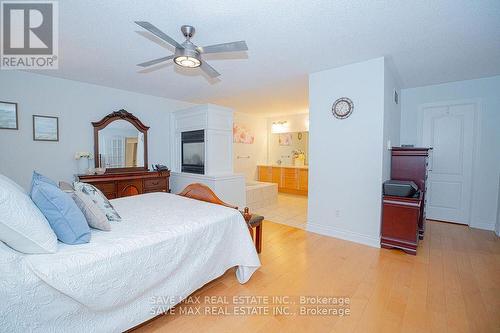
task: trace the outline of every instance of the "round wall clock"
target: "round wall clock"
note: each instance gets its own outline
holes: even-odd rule
[[[343,97],[338,99],[333,103],[332,108],[332,113],[336,118],[340,119],[344,119],[348,117],[352,114],[354,106],[352,100],[346,97]]]

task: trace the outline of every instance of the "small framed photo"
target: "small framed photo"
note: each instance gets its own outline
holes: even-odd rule
[[[49,116],[33,115],[33,141],[59,141],[59,134],[58,117]]]
[[[17,103],[5,102],[1,102],[0,100],[0,129],[7,129],[18,130],[18,122],[17,107]]]

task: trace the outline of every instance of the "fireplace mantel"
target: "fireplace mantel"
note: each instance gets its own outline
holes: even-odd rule
[[[171,113],[171,169],[175,172],[181,172],[181,132],[200,130],[205,130],[205,175],[210,176],[233,174],[233,111],[230,109],[210,104],[206,104],[176,111]]]
[[[215,105],[207,104],[176,111],[171,113],[171,187],[173,193],[178,193],[191,183],[202,183],[208,186],[224,201],[243,208],[246,202],[245,177],[241,174],[234,174],[233,167],[233,110]],[[205,152],[204,175],[182,172],[181,163],[182,154],[181,147],[181,132],[204,130]]]

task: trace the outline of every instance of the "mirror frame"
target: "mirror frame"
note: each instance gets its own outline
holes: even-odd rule
[[[92,122],[94,129],[94,150],[95,168],[99,167],[99,131],[103,129],[107,126],[114,121],[119,120],[124,120],[130,123],[139,131],[144,135],[144,167],[134,167],[112,168],[106,169],[106,173],[115,173],[131,171],[149,171],[148,166],[148,153],[147,134],[149,127],[145,125],[136,117],[131,113],[121,108],[119,111],[112,112],[97,122]]]

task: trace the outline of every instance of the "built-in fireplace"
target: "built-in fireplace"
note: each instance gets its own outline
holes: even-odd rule
[[[183,172],[199,174],[205,174],[204,162],[205,163],[205,140],[204,130],[197,130],[195,131],[189,131],[181,133],[181,152],[182,160],[181,171]]]

